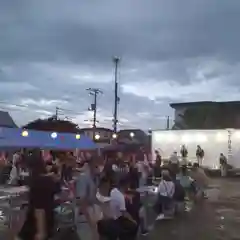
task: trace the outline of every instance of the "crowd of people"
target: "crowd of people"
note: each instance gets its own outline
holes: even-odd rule
[[[51,238],[54,234],[55,224],[54,211],[60,202],[57,197],[61,192],[62,186],[69,187],[72,191],[76,204],[77,213],[84,216],[86,220],[93,239],[100,239],[102,238],[111,240],[118,239],[135,239],[139,231],[143,236],[149,233],[148,225],[146,219],[146,212],[141,202],[140,193],[136,190],[147,185],[155,185],[157,190],[157,196],[154,208],[158,220],[168,217],[173,217],[177,209],[175,203],[184,203],[186,195],[194,201],[204,198],[204,190],[208,183],[207,177],[197,162],[193,166],[181,164],[176,157],[171,157],[168,162],[163,162],[161,157],[158,151],[155,152],[156,158],[154,163],[150,162],[145,158],[140,160],[132,158],[127,160],[123,153],[119,152],[113,157],[109,158],[100,157],[94,153],[87,153],[80,158],[76,158],[71,152],[51,153],[47,161],[43,161],[43,156],[40,150],[35,150],[24,154],[18,152],[14,154],[11,161],[8,161],[9,171],[7,182],[12,185],[28,185],[29,191],[28,208],[25,221],[18,235],[19,239],[26,240],[46,240]]]

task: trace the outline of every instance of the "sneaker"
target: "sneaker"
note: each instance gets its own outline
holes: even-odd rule
[[[150,232],[146,229],[142,230],[141,231],[141,235],[144,236],[148,235],[149,233]]]
[[[156,219],[156,221],[161,220],[163,220],[165,218],[164,214],[159,214]]]

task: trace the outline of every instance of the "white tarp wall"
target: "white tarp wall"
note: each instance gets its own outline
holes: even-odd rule
[[[167,130],[165,131],[152,131],[152,146],[153,156],[155,160],[154,150],[158,150],[163,158],[164,159],[168,159],[173,152],[176,151],[180,157],[180,149],[183,144],[187,147],[188,151],[188,160],[192,162],[196,162],[196,149],[199,144],[205,153],[205,156],[203,160],[203,166],[211,168],[219,168],[219,156],[221,152],[226,156],[228,156],[228,130]],[[240,155],[240,147],[239,149],[239,157]],[[239,138],[239,145],[240,143],[240,136]]]
[[[235,129],[231,130],[231,151],[230,151],[232,156],[230,157],[228,163],[234,167],[235,168],[240,168],[240,130],[238,129]]]

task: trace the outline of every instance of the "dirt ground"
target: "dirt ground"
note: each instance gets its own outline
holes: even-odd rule
[[[209,192],[209,199],[205,200],[204,203],[193,207],[192,211],[187,212],[173,220],[169,220],[161,221],[156,223],[154,229],[148,237],[148,239],[154,240],[156,239],[171,240],[175,239],[180,240],[230,240],[240,239],[240,177],[235,179],[212,179],[211,188]]]

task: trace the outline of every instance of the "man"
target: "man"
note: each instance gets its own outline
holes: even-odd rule
[[[204,150],[199,146],[201,145],[197,145],[196,155],[197,161],[200,166],[202,165],[202,161],[204,156]]]
[[[187,163],[188,151],[185,145],[182,145],[180,152],[181,154],[182,159],[181,164],[183,166],[187,166]]]
[[[161,156],[157,150],[155,151],[156,157],[156,161],[154,165],[153,166],[153,171],[154,177],[159,178],[161,177],[161,170],[162,160]]]
[[[140,188],[141,186],[145,186],[147,183],[148,178],[150,170],[150,167],[147,161],[142,160],[143,161],[139,160],[141,161],[138,161],[137,165],[138,167],[138,171],[140,176],[139,183]]]
[[[159,164],[157,165],[160,165],[161,167],[162,163],[162,158],[158,150],[155,150],[156,159],[155,162]]]
[[[124,161],[122,152],[118,152],[117,155],[115,162],[113,162],[112,167],[113,173],[114,171],[115,179],[115,180],[116,185],[119,181],[121,179],[127,176],[127,175],[129,171],[129,169],[127,165]]]
[[[176,178],[176,175],[179,171],[179,159],[177,155],[177,151],[174,151],[172,155],[170,156],[169,161],[169,168],[171,177],[174,179]]]
[[[222,153],[221,152],[219,160],[220,164],[221,175],[222,177],[226,177],[227,175],[227,160],[226,156]]]
[[[87,222],[88,226],[85,227],[89,229],[85,232],[84,230],[84,239],[98,239],[97,226],[97,219],[95,219],[94,215],[95,205],[97,201],[96,202],[96,198],[98,179],[97,177],[98,173],[97,162],[94,158],[90,158],[89,160],[88,158],[88,167],[84,172],[80,172],[77,178],[76,183],[76,191],[77,205],[79,208],[79,212],[81,212],[84,216]],[[86,234],[90,234],[87,237]]]
[[[119,239],[122,240],[122,239],[127,240],[131,240],[135,239],[137,232],[137,223],[133,218],[128,212],[126,208],[125,195],[126,192],[128,188],[128,179],[121,179],[119,182],[118,186],[112,189],[110,196],[110,204],[114,219],[115,219],[116,223],[119,228]]]

